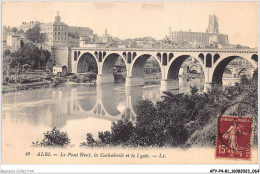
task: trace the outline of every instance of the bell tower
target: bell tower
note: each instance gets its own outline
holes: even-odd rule
[[[55,18],[55,22],[60,22],[61,21],[61,17],[59,15],[59,11],[57,11],[57,16]]]
[[[219,33],[218,23],[218,19],[216,15],[214,13],[213,15],[209,15],[209,21],[208,30],[207,28],[208,33]]]

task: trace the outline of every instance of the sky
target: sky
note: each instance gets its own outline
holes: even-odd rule
[[[180,30],[187,31],[190,29],[195,32],[205,32],[208,25],[208,19],[210,14],[214,14],[218,17],[219,27],[219,32],[225,34],[229,35],[229,42],[233,44],[239,44],[254,47],[258,47],[258,19],[257,2],[237,2],[233,1],[227,2],[189,2],[187,1],[179,2],[95,2],[25,2],[2,2],[2,26],[18,26],[23,22],[27,22],[33,20],[44,22],[53,22],[58,10],[61,17],[61,21],[71,26],[79,26],[92,28],[95,34],[103,35],[106,28],[111,36],[118,37],[122,39],[151,36],[157,39],[163,39],[168,33],[170,25],[174,32]]]

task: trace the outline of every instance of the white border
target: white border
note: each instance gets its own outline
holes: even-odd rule
[[[222,169],[224,170],[228,168],[230,173],[232,169],[250,169],[251,171],[254,169],[259,169],[259,160],[260,162],[259,155],[260,153],[259,148],[260,142],[259,138],[258,139],[258,164],[253,165],[251,164],[236,164],[230,165],[220,164],[212,165],[204,164],[190,165],[186,164],[178,165],[174,164],[156,165],[132,165],[134,164],[128,165],[2,165],[0,160],[0,170],[8,171],[8,173],[23,173],[22,170],[34,170],[34,173],[209,173],[212,168],[217,170]],[[260,16],[259,8],[260,6],[259,0],[235,0],[238,1],[253,1],[258,2],[258,20]],[[258,21],[258,52],[260,52],[259,46],[260,44],[259,29],[260,25]],[[0,29],[1,34],[0,39],[1,40],[0,47],[2,43],[2,27]],[[25,1],[23,0],[3,0],[6,1]],[[197,1],[195,0],[178,0],[181,1]],[[260,127],[258,130],[258,137],[259,137],[260,133]],[[155,0],[141,0],[144,1],[157,1]],[[202,1],[214,1],[212,0],[199,0]],[[258,104],[260,101],[258,92],[258,94]],[[53,1],[55,0],[41,0],[44,1]],[[260,89],[260,86],[258,82],[258,89]],[[2,4],[0,4],[0,8],[2,9]],[[213,0],[216,1],[224,1],[222,0]],[[0,84],[0,92],[2,87]],[[2,22],[0,17],[1,25],[2,26]],[[259,119],[258,121],[258,128],[259,126]],[[69,1],[67,0],[60,0],[63,1]],[[121,1],[119,0],[112,0],[115,1]],[[0,150],[0,157],[1,155],[1,149]],[[258,75],[258,81],[260,79]],[[0,120],[0,126],[1,124],[1,118]],[[1,128],[0,130],[0,136],[1,134]],[[29,1],[34,1],[32,0],[26,0]],[[95,0],[98,1],[103,1],[101,0]],[[228,0],[231,1],[236,1],[234,0]],[[77,0],[82,1],[84,0]],[[37,0],[35,1],[41,1]],[[106,1],[112,1],[108,0]],[[1,108],[1,102],[0,107]],[[1,115],[1,109],[0,113]],[[56,1],[61,1],[57,0]],[[0,146],[1,147],[1,142]]]

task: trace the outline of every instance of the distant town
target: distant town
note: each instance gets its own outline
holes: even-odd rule
[[[23,22],[20,26],[11,28],[7,26],[3,26],[3,46],[4,50],[16,51],[20,49],[24,43],[33,42],[39,47],[51,51],[51,47],[93,47],[116,48],[148,48],[146,49],[158,48],[166,49],[179,48],[250,48],[246,46],[229,44],[228,35],[219,33],[218,17],[214,15],[209,15],[209,20],[208,27],[205,32],[181,31],[172,31],[171,26],[163,39],[157,40],[149,36],[141,38],[123,39],[109,35],[108,31],[106,28],[103,35],[99,36],[91,29],[87,27],[71,26],[63,22],[62,21],[58,11],[53,23],[42,23],[38,21],[31,21]]]

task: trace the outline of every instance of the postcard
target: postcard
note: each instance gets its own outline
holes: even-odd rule
[[[2,164],[258,164],[258,14],[258,2],[229,1],[225,2],[215,1],[196,2],[190,1],[126,2],[114,1],[104,2],[20,1],[3,1],[2,6],[2,60],[1,155]]]

